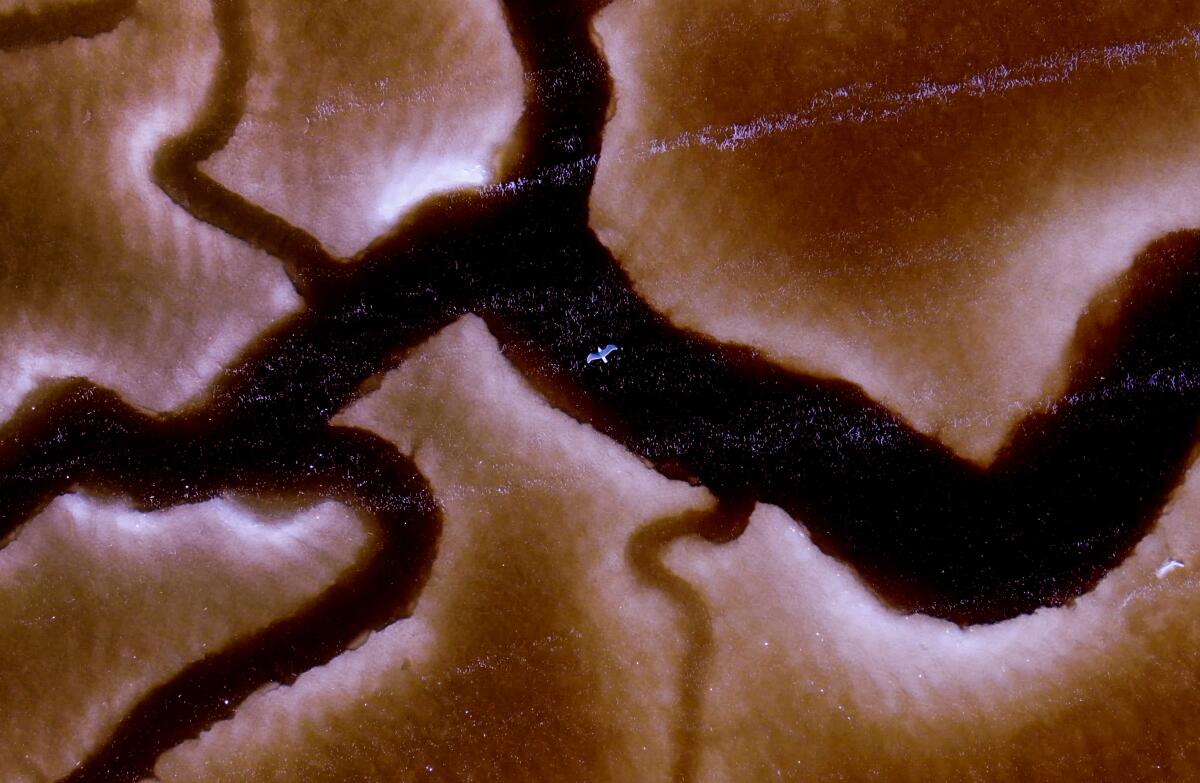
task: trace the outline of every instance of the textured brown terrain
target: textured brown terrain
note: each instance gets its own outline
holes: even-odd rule
[[[1200,372],[1200,8],[1193,3],[950,3],[512,0],[328,3],[269,0],[0,0],[0,781],[614,781],[742,783],[765,781],[1200,781],[1199,475],[1193,465]]]
[[[1197,93],[1200,56],[1195,3],[939,2],[710,2],[656,2],[611,4],[596,23],[615,79],[615,106],[592,199],[594,227],[628,268],[639,291],[683,325],[760,348],[787,364],[849,380],[966,456],[988,460],[1020,417],[1061,390],[1064,353],[1083,307],[1147,243],[1200,218]]]

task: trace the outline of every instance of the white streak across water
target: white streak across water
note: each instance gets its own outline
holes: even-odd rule
[[[1200,29],[1187,28],[1177,37],[1157,40],[1142,40],[1105,46],[1062,51],[1009,66],[1001,64],[948,83],[926,79],[899,90],[884,90],[872,82],[858,82],[819,91],[801,110],[764,115],[745,122],[706,126],[697,130],[682,132],[670,138],[656,138],[628,147],[604,152],[620,161],[641,161],[659,155],[696,146],[728,152],[765,138],[806,129],[850,123],[862,124],[893,119],[927,104],[946,103],[954,99],[983,97],[1033,87],[1064,83],[1080,72],[1096,69],[1112,70],[1128,68],[1152,58],[1190,49],[1192,58],[1200,55]],[[518,192],[542,184],[565,184],[590,173],[600,157],[594,155],[544,168],[534,175],[485,186],[483,192],[490,195]]]
[[[649,142],[650,154],[659,154],[695,145],[721,150],[732,150],[764,137],[802,129],[846,123],[866,123],[894,118],[928,103],[943,103],[955,98],[989,96],[1024,88],[1063,83],[1081,71],[1100,68],[1110,70],[1129,67],[1147,59],[1173,53],[1184,47],[1200,52],[1200,31],[1190,28],[1176,38],[1154,41],[1140,41],[1067,51],[1025,61],[1015,66],[999,65],[952,82],[937,82],[927,79],[901,90],[879,90],[873,82],[854,83],[818,92],[802,110],[763,116],[747,122],[707,126],[699,130],[683,132],[669,139]]]

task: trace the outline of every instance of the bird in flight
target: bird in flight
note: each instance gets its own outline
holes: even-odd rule
[[[589,353],[586,360],[588,364],[598,360],[608,364],[608,356],[614,351],[618,350],[618,346],[610,344],[599,348],[595,352]]]
[[[1185,566],[1185,563],[1177,559],[1172,558],[1163,563],[1156,571],[1156,577],[1160,579],[1164,578],[1170,572]]]

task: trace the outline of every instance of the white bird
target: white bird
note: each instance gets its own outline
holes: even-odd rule
[[[586,362],[589,364],[597,360],[608,363],[608,356],[614,351],[619,350],[617,345],[610,344],[599,348],[595,352],[589,353]]]
[[[1170,572],[1180,568],[1183,568],[1185,565],[1182,561],[1172,558],[1163,563],[1156,571],[1156,577],[1160,579],[1164,578]]]

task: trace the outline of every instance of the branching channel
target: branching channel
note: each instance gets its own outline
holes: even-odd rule
[[[1173,233],[1146,248],[1077,328],[1069,389],[1051,409],[1026,419],[990,467],[978,467],[913,429],[851,384],[811,377],[774,366],[754,353],[676,328],[637,296],[622,268],[588,228],[587,207],[611,92],[609,72],[589,30],[599,3],[507,0],[503,7],[527,76],[527,103],[508,178],[523,185],[454,193],[431,199],[344,270],[309,235],[226,189],[196,168],[232,137],[244,108],[250,44],[242,0],[214,1],[223,53],[209,99],[193,130],[167,143],[155,158],[154,179],[185,211],[281,259],[307,302],[307,310],[272,330],[235,362],[201,407],[175,415],[149,417],[88,382],[68,381],[39,390],[36,408],[0,430],[0,540],[71,486],[89,486],[129,496],[146,508],[193,502],[227,491],[338,498],[375,520],[377,546],[370,559],[303,611],[190,667],[139,702],[103,748],[70,776],[71,781],[133,781],[150,774],[158,754],[231,713],[248,693],[268,681],[287,681],[336,655],[360,634],[404,615],[429,571],[439,526],[436,504],[414,466],[378,439],[328,424],[370,377],[395,366],[397,357],[466,312],[480,313],[525,375],[550,399],[671,475],[703,483],[724,503],[777,503],[808,527],[818,546],[850,564],[883,599],[900,608],[969,623],[997,621],[1079,596],[1122,559],[1151,526],[1190,462],[1200,400],[1200,232]],[[0,15],[0,49],[16,49],[111,31],[135,9],[133,1],[102,0],[55,11]],[[622,347],[606,365],[585,365],[586,351],[609,342]],[[653,576],[656,561],[639,549],[631,555]]]

